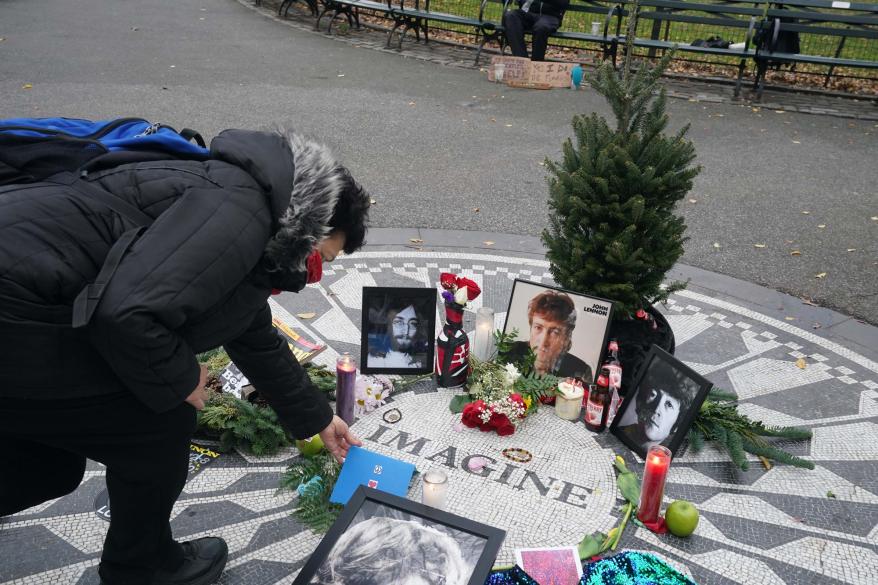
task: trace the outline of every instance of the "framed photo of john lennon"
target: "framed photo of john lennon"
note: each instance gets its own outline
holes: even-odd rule
[[[363,486],[360,486],[299,573],[292,585],[386,585],[400,583],[416,583],[420,585],[482,585],[488,576],[505,535],[505,531],[416,502]]]
[[[512,351],[512,358],[517,359],[526,355],[530,347],[534,352],[535,357],[534,370],[540,374],[550,374],[561,377],[580,377],[588,383],[594,382],[606,346],[613,309],[612,301],[518,279],[514,281],[503,333],[518,332]]]
[[[653,445],[660,444],[668,448],[674,455],[684,440],[693,421],[712,386],[711,382],[677,359],[654,344],[639,371],[638,377],[625,399],[610,428],[611,432],[642,458],[646,457],[649,448]]]
[[[433,372],[435,347],[435,331],[437,296],[436,290],[430,288],[380,287],[364,287],[362,301],[361,350],[361,372],[368,374],[427,374]]]

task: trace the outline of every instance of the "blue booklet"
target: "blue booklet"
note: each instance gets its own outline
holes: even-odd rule
[[[415,471],[415,465],[355,446],[351,446],[331,495],[330,502],[346,505],[358,486],[362,485],[402,497],[406,497],[411,479]]]

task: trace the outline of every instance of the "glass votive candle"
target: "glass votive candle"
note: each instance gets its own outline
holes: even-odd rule
[[[437,469],[426,471],[423,476],[423,480],[422,503],[440,509],[444,509],[447,493],[448,486],[446,473]]]
[[[670,450],[661,445],[652,445],[646,456],[637,518],[642,522],[648,524],[657,522],[660,512],[666,480],[672,457]]]
[[[562,419],[574,421],[580,419],[584,392],[582,386],[576,385],[567,380],[559,382],[555,403],[555,411],[557,416]]]

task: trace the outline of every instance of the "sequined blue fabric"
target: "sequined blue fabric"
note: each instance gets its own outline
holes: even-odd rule
[[[580,585],[695,585],[694,582],[654,555],[635,551],[627,551],[616,555],[585,565],[583,576],[580,581]]]
[[[586,564],[579,585],[696,585],[693,581],[654,555],[636,551],[626,551],[610,557]],[[492,573],[486,581],[484,585],[540,585],[519,567],[515,566],[511,569]]]

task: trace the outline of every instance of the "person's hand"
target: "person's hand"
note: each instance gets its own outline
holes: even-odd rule
[[[208,374],[208,368],[204,365],[200,365],[200,379],[198,385],[192,393],[187,397],[185,401],[193,406],[197,410],[201,410],[205,407],[205,403],[209,396],[206,385]]]
[[[325,447],[335,458],[339,463],[343,463],[346,456],[351,445],[362,446],[362,441],[351,432],[347,424],[339,416],[334,416],[329,425],[319,433]]]

